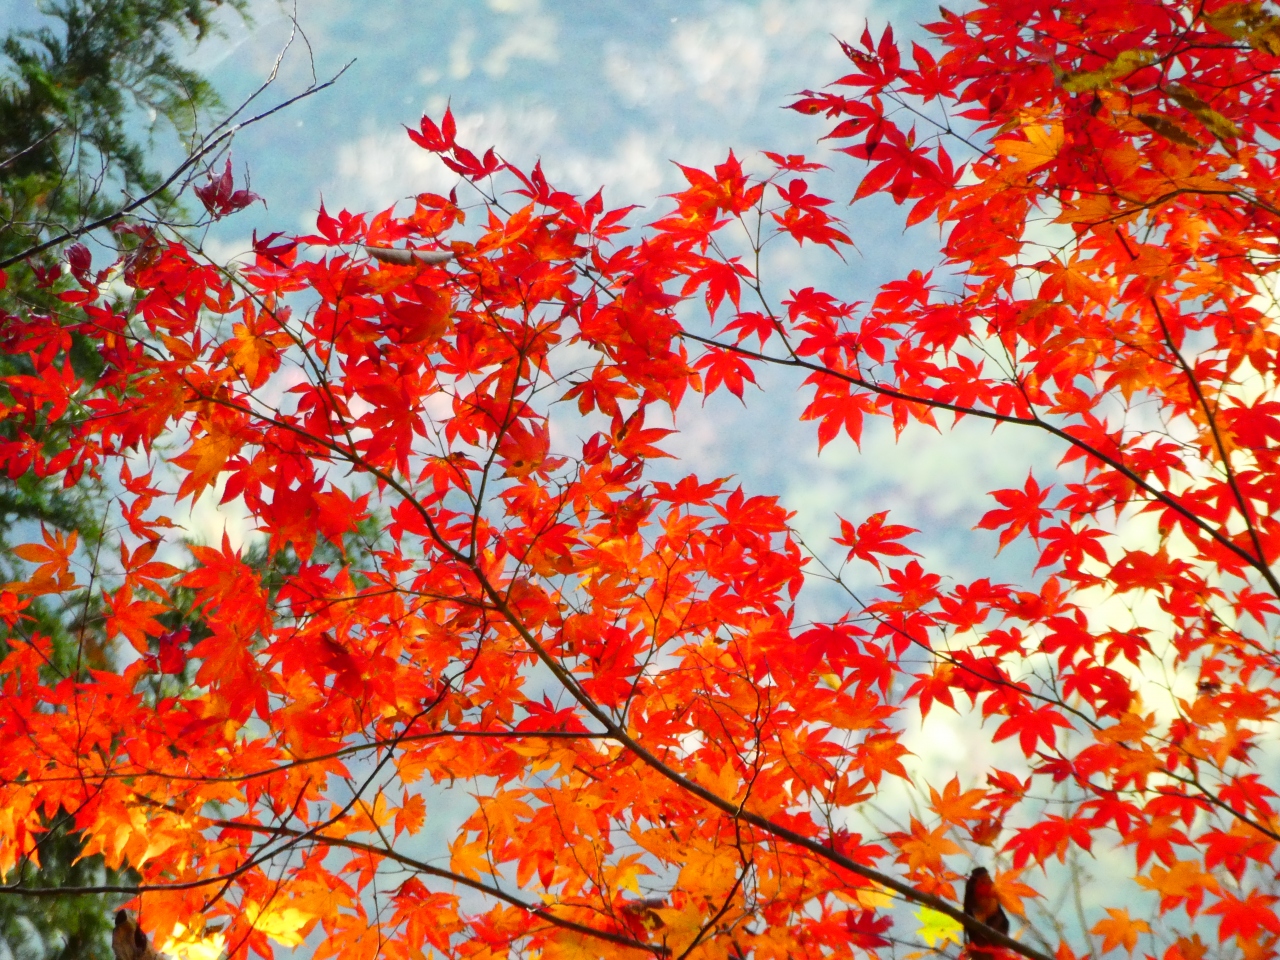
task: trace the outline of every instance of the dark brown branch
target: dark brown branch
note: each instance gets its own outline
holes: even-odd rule
[[[454,882],[513,905],[556,926],[621,946],[661,956],[667,953],[664,948],[598,929],[552,914],[547,907],[527,902],[500,889],[398,853],[391,849],[344,838],[332,837],[322,833],[313,833],[309,835],[319,842],[385,858],[409,867],[418,872]],[[208,820],[211,825],[224,829],[266,833],[280,836],[305,837],[306,833],[289,828],[247,823],[231,820]]]
[[[729,344],[682,330],[678,336],[717,349],[725,350],[778,366],[802,368],[860,387],[876,394],[919,405],[997,422],[1038,428],[1079,449],[1115,470],[1146,493],[1200,529],[1226,550],[1234,554],[1255,570],[1265,579],[1273,594],[1280,598],[1280,581],[1262,556],[1255,557],[1230,539],[1168,493],[1151,485],[1128,465],[1064,430],[1036,416],[1027,417],[1000,413],[907,393],[863,378],[795,357],[781,358],[733,344]]]

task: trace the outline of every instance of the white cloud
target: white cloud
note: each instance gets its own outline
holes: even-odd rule
[[[560,153],[548,158],[545,167],[557,186],[589,195],[605,185],[607,205],[614,206],[629,203],[651,203],[660,191],[667,173],[667,165],[662,159],[662,137],[640,130],[631,130],[616,144],[612,153],[606,156],[595,156],[581,152]]]
[[[470,51],[475,38],[475,30],[467,25],[459,29],[450,47],[448,74],[453,80],[461,80],[469,76],[472,70]]]
[[[490,77],[500,77],[506,74],[513,61],[523,59],[554,62],[558,55],[557,41],[558,33],[556,21],[540,9],[539,0],[490,0],[489,6],[496,11],[516,18],[505,32],[503,38],[484,58],[483,68]]]
[[[704,21],[680,26],[671,45],[685,74],[689,78],[697,97],[718,107],[740,111],[750,111],[756,108],[767,64],[768,48],[759,31],[759,15],[740,6],[723,11],[714,22]]]
[[[662,54],[652,55],[653,51],[641,51],[613,42],[608,47],[605,60],[605,78],[617,94],[629,105],[647,105],[669,100],[682,90],[683,86],[678,70]]]
[[[351,209],[380,209],[399,199],[422,192],[446,193],[458,180],[457,175],[445,167],[438,158],[413,144],[402,131],[373,133],[339,146],[337,152],[338,188],[336,194],[330,193],[329,205]]]
[[[757,104],[767,64],[768,46],[759,33],[758,12],[738,7],[722,11],[713,18],[678,24],[666,49],[656,51],[622,43],[610,44],[605,59],[605,78],[623,100],[634,106],[665,106],[677,98],[690,93],[702,101],[738,112],[746,112]]]
[[[709,17],[676,22],[666,49],[659,51],[617,41],[606,51],[605,78],[622,99],[633,106],[669,107],[674,98],[686,94],[736,115],[748,115],[759,109],[762,90],[779,86],[770,79],[795,76],[799,85],[817,85],[830,79],[824,62],[839,59],[840,51],[830,36],[853,37],[862,31],[868,6],[864,3],[836,3],[825,0],[773,0],[757,6],[735,5],[722,7]]]

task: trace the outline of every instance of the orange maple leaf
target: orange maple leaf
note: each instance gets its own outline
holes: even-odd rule
[[[1127,908],[1107,908],[1108,919],[1098,921],[1090,930],[1091,934],[1103,937],[1102,952],[1107,953],[1122,945],[1128,953],[1132,954],[1136,947],[1139,934],[1152,932],[1146,920],[1130,918]]]

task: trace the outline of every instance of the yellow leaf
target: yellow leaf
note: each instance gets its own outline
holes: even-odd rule
[[[652,870],[640,862],[638,855],[627,855],[614,871],[613,884],[615,888],[628,890],[638,895],[640,891],[638,880],[640,876],[651,874]]]
[[[723,845],[715,848],[695,847],[688,850],[678,886],[714,898],[721,898],[735,885],[741,865],[738,851],[732,846]]]
[[[1095,738],[1101,742],[1107,743],[1142,742],[1155,724],[1155,713],[1150,713],[1145,715],[1141,715],[1135,712],[1127,712],[1119,718],[1118,723],[1110,727],[1095,731]]]
[[[243,908],[243,912],[255,929],[285,946],[299,946],[305,939],[305,929],[317,919],[292,906],[269,904],[265,909],[253,901],[248,901]]]
[[[600,941],[587,935],[565,930],[557,930],[542,943],[541,956],[542,960],[599,960],[601,954]]]
[[[652,911],[661,921],[664,940],[674,956],[679,956],[694,937],[699,936],[707,919],[706,912],[706,901],[701,897],[689,896],[681,907],[660,907]],[[709,946],[716,942],[714,938],[704,946]],[[599,957],[598,945],[595,957]]]
[[[856,905],[868,910],[886,909],[893,904],[894,899],[887,889],[877,884],[872,884],[868,886],[855,888],[851,892],[837,889],[832,891],[837,898],[852,905]]]
[[[1007,138],[997,139],[993,145],[994,151],[1002,155],[1009,156],[1015,161],[1013,169],[1024,170],[1031,170],[1052,161],[1058,154],[1064,142],[1065,137],[1061,121],[1057,120],[1046,126],[1038,123],[1027,124],[1021,127],[1025,139]]]
[[[417,782],[430,767],[431,759],[428,751],[423,750],[407,751],[398,754],[395,761],[399,776],[404,784],[412,784]]]
[[[928,946],[934,947],[940,942],[949,940],[958,944],[962,939],[963,928],[961,924],[946,914],[931,909],[923,906],[915,915],[922,923],[917,933]]]
[[[136,862],[138,867],[176,844],[182,837],[153,828],[146,836],[147,844],[145,851]]]
[[[179,922],[169,938],[157,947],[159,952],[177,960],[217,960],[224,953],[226,946],[226,937],[221,933],[216,931],[202,937]]]

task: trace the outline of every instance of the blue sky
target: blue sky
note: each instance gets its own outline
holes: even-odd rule
[[[309,230],[322,196],[329,209],[377,210],[422,191],[446,191],[457,179],[404,135],[424,111],[438,117],[449,103],[458,119],[460,140],[479,150],[490,147],[523,166],[538,159],[556,186],[586,194],[604,186],[607,205],[638,203],[653,211],[684,181],[673,161],[704,167],[722,161],[729,150],[763,170],[758,151],[805,152],[833,164],[824,186],[840,204],[852,195],[861,166],[817,143],[828,122],[783,109],[794,93],[836,80],[846,63],[835,38],[855,39],[869,21],[876,36],[891,17],[899,36],[922,35],[915,21],[936,15],[933,5],[796,0],[599,3],[520,0],[456,3],[395,0],[359,5],[339,0],[308,0],[296,13],[302,33],[285,56],[274,93],[278,98],[303,89],[314,71],[322,81],[355,59],[337,85],[238,135],[233,153],[238,178],[248,169],[254,190],[268,201],[222,223],[211,247],[227,255],[245,251],[250,230]],[[737,474],[754,492],[782,494],[815,545],[835,531],[834,512],[857,519],[890,506],[899,520],[924,529],[922,548],[958,575],[973,574],[969,516],[984,507],[985,490],[1021,483],[1037,447],[1024,437],[992,438],[984,426],[969,423],[954,435],[912,429],[897,446],[886,423],[870,428],[862,452],[839,440],[817,457],[812,426],[796,422],[802,404],[796,377],[767,375],[765,394],[748,394],[748,410],[727,396],[684,411],[673,449],[705,475]],[[880,282],[935,263],[937,253],[927,229],[904,235],[892,204],[872,201],[845,212],[858,247],[846,260],[812,246],[775,255],[766,278],[779,298],[788,290],[812,284],[849,299],[869,299]],[[201,46],[191,62],[211,78],[229,105],[240,102],[265,78],[292,30],[288,8],[275,0],[254,2],[252,27],[230,20],[227,37]],[[992,445],[990,457],[972,458],[975,443]],[[969,460],[959,480],[955,462]]]
[[[549,174],[567,188],[592,191],[606,182],[621,201],[646,202],[679,182],[670,159],[697,164],[720,160],[731,143],[742,153],[812,144],[813,124],[780,108],[790,93],[837,77],[842,57],[832,36],[860,33],[869,11],[864,2],[648,2],[641,4],[495,0],[468,4],[398,0],[367,5],[311,0],[297,14],[324,77],[352,58],[356,61],[337,88],[291,111],[288,117],[242,138],[237,150],[286,216],[312,208],[319,190],[333,203],[374,204],[421,189],[433,171],[403,137],[399,126],[450,103],[477,144],[497,143],[504,154],[523,163],[541,156]],[[254,27],[232,24],[229,40],[204,46],[195,59],[233,103],[265,74],[291,26],[276,0],[253,5]],[[298,84],[309,66],[297,45],[285,65],[282,89]],[[288,167],[255,161],[283,153],[295,160]]]

